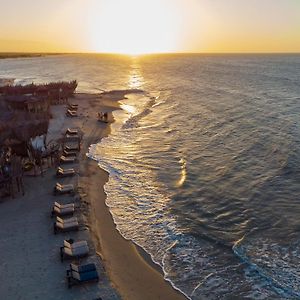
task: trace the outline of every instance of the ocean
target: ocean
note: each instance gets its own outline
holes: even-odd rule
[[[164,271],[166,279],[191,299],[300,299],[300,171],[300,55],[221,55],[174,54],[133,57],[110,55],[68,55],[0,60],[0,77],[15,77],[17,83],[44,82],[55,80],[79,80],[78,92],[98,92],[102,90],[123,89],[142,90],[142,93],[130,93],[122,103],[123,110],[115,111],[111,134],[100,143],[91,146],[88,156],[98,161],[100,166],[110,173],[110,180],[106,186],[107,202],[118,229],[123,236],[141,246]]]

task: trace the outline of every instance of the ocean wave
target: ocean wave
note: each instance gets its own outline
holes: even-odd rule
[[[142,111],[137,114],[133,115],[127,119],[125,123],[123,124],[122,129],[137,127],[139,126],[138,123],[140,120],[148,115],[152,112],[151,107],[153,107],[156,103],[157,98],[155,97],[151,97],[144,106],[142,110]]]
[[[213,56],[171,56],[139,57],[134,67],[130,58],[110,56],[66,55],[30,59],[6,60],[0,61],[0,76],[11,77],[21,80],[57,81],[77,79],[79,83],[78,91],[88,92],[110,91],[110,96],[117,100],[124,97],[127,104],[133,106],[133,110],[115,112],[116,122],[112,124],[112,133],[99,144],[92,146],[88,155],[98,161],[99,165],[110,173],[110,179],[105,188],[109,208],[122,235],[140,245],[163,267],[166,278],[192,299],[267,299],[298,298],[299,284],[297,267],[299,260],[297,239],[299,230],[299,156],[299,85],[295,84],[299,77],[299,69],[295,68],[299,61],[299,56]],[[133,84],[144,89],[130,89]],[[244,237],[236,246],[234,242]],[[184,177],[182,185],[177,182]]]
[[[300,259],[300,248],[298,243],[296,244],[292,243],[285,246],[278,244],[278,242],[269,238],[253,237],[248,235],[237,242],[233,248],[234,253],[244,262],[248,264],[251,268],[258,272],[261,277],[270,282],[272,286],[280,295],[286,299],[300,299],[300,273],[298,269],[298,263]]]

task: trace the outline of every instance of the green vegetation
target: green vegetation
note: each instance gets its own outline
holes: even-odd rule
[[[26,53],[16,52],[12,53],[0,52],[0,59],[11,58],[16,58],[33,57],[37,57],[49,55],[58,55],[61,53]]]

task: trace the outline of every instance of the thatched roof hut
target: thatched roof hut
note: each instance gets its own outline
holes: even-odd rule
[[[60,81],[62,82],[54,82],[46,84],[36,84],[32,83],[27,85],[16,85],[14,86],[8,85],[1,87],[0,88],[0,94],[5,95],[24,95],[28,94],[35,95],[40,95],[49,96],[50,94],[55,92],[59,94],[59,93],[63,93],[67,95],[68,95],[68,97],[72,96],[76,89],[78,84],[76,80],[68,82]]]
[[[0,94],[5,95],[18,95],[33,94],[35,90],[35,86],[32,82],[32,84],[24,85],[8,85],[1,87],[0,88]]]
[[[4,101],[7,105],[8,109],[13,110],[21,110],[35,113],[44,112],[48,112],[50,107],[50,100],[46,97],[37,97],[30,95],[16,95],[12,96],[10,95],[8,96],[2,96],[1,99],[2,103]]]
[[[33,114],[25,112],[1,112],[0,117],[0,145],[21,142],[27,143],[31,137],[33,138],[39,135],[46,134],[48,129],[49,121],[49,115],[45,113]]]
[[[13,102],[12,106],[16,107],[16,109],[20,109],[38,111],[42,111],[46,110],[46,103],[42,103],[42,99],[47,99],[52,105],[58,104],[62,104],[67,103],[69,97],[73,95],[78,84],[76,80],[68,82],[54,82],[46,84],[34,84],[10,86],[8,85],[0,88],[0,94],[6,97],[18,97],[9,101]],[[37,98],[36,104],[32,104],[30,108],[26,108],[27,105],[24,105],[22,97],[30,97],[28,96]],[[36,110],[36,105],[38,107]]]
[[[107,106],[103,106],[102,108],[101,106],[101,111],[98,112],[98,121],[102,122],[107,123],[113,122],[114,120],[112,112],[117,109],[116,108],[116,107]]]

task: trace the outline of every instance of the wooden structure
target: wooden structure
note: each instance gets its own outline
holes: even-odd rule
[[[73,96],[78,84],[76,80],[68,82],[54,82],[46,84],[34,84],[34,83],[26,85],[17,85],[15,86],[7,85],[0,87],[0,94],[3,96],[12,96],[16,97],[17,96],[32,97],[39,101],[43,101],[47,100],[51,104],[55,105],[56,104],[65,104],[68,102],[68,98]],[[35,105],[40,105],[40,103]],[[22,102],[21,100],[18,101]]]
[[[110,123],[114,121],[113,115],[112,112],[117,108],[113,107],[105,106],[107,107],[102,107],[100,112],[98,112],[97,117],[99,122]]]
[[[26,111],[32,113],[48,113],[50,108],[50,102],[48,98],[42,97],[38,97],[27,95],[18,95],[14,96],[5,96],[0,99],[5,102],[8,109],[12,111],[14,110],[21,111]]]

